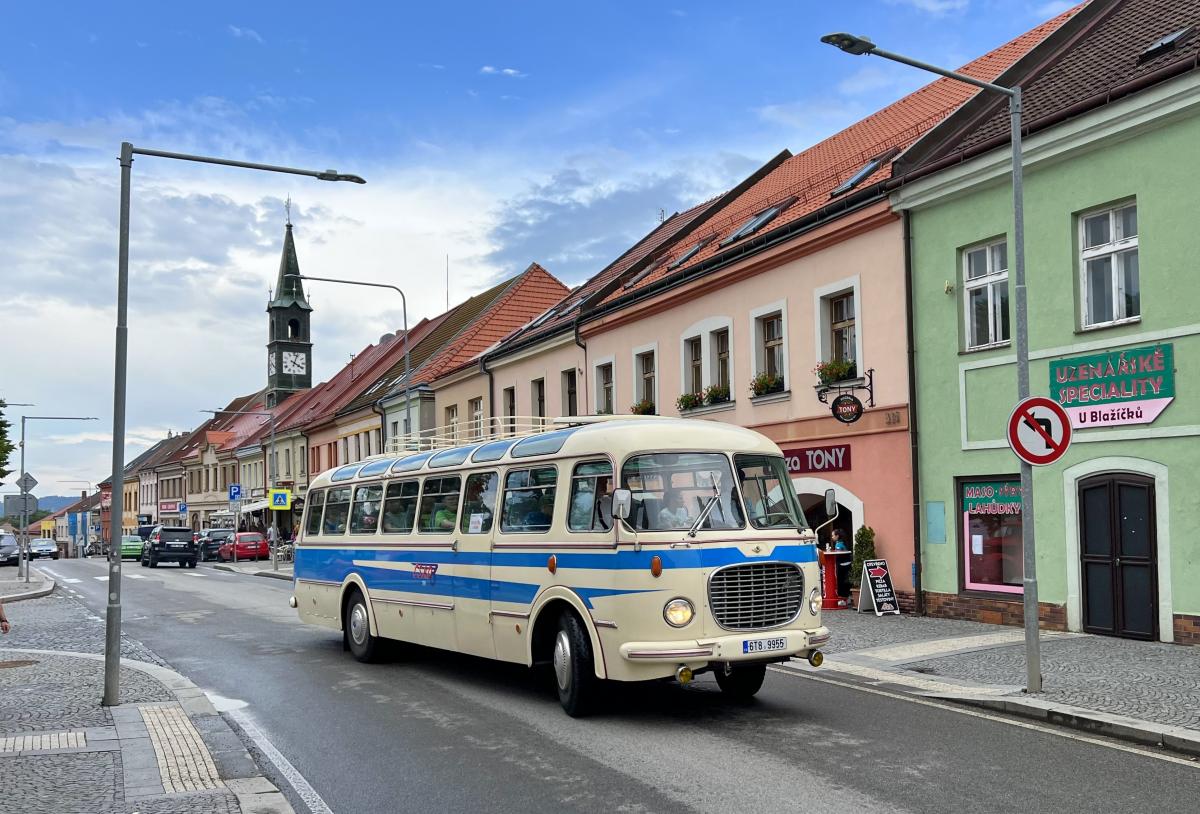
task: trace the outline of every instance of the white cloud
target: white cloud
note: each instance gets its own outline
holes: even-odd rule
[[[252,40],[261,44],[265,42],[258,32],[250,28],[244,28],[229,24],[228,29],[231,35],[236,38]]]
[[[481,66],[479,73],[487,75],[497,75],[515,78],[523,78],[528,75],[517,69],[509,67],[499,68],[489,65]]]

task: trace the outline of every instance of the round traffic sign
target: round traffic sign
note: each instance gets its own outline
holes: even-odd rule
[[[1051,464],[1061,458],[1068,448],[1072,434],[1070,418],[1062,407],[1052,399],[1034,395],[1019,402],[1010,416],[1007,427],[1007,436],[1010,447],[1020,459],[1030,464],[1039,466]]]

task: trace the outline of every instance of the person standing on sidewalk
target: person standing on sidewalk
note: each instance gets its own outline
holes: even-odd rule
[[[10,630],[10,625],[5,612],[2,600],[0,600],[0,634],[7,634]]]
[[[267,527],[267,537],[269,545],[269,549],[273,551],[275,550],[277,541],[277,530],[274,524],[272,524]]]

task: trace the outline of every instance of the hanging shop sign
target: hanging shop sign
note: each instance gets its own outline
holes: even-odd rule
[[[1175,398],[1175,381],[1172,343],[1051,361],[1049,367],[1051,396],[1068,411],[1074,428],[1083,429],[1094,427],[1152,423]]]
[[[851,448],[849,444],[806,448],[788,449],[783,450],[788,473],[792,475],[816,472],[847,471],[851,470]]]
[[[864,410],[862,402],[855,396],[849,393],[844,393],[835,397],[831,403],[831,413],[838,421],[848,424],[854,423],[860,419]]]

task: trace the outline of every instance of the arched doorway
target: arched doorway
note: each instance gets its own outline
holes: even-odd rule
[[[821,478],[800,477],[792,479],[793,486],[799,499],[806,518],[812,527],[816,528],[826,522],[828,518],[824,510],[824,494],[827,489],[833,489],[838,507],[838,518],[828,527],[820,532],[820,543],[828,540],[832,529],[836,528],[841,530],[843,538],[850,547],[854,538],[854,531],[865,524],[863,501],[858,496],[838,484]]]

